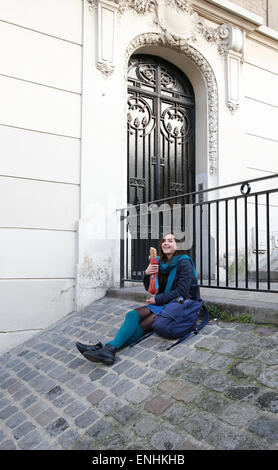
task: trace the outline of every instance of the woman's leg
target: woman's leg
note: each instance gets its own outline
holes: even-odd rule
[[[127,346],[135,342],[139,339],[146,333],[152,331],[152,324],[155,318],[155,314],[154,314],[146,307],[138,307],[140,308],[136,309],[140,317],[140,321],[137,326],[132,336],[130,336],[126,342],[125,341],[124,346]]]
[[[151,325],[154,320],[155,316],[147,307],[143,306],[129,312],[126,315],[124,322],[120,328],[114,339],[107,344],[109,344],[119,349],[124,346],[126,346],[136,341],[141,337],[148,331],[151,331]],[[152,322],[150,317],[153,317]]]
[[[143,336],[146,330],[151,331],[151,325],[155,316],[147,307],[142,307],[128,312],[122,325],[113,340],[105,344],[101,349],[94,351],[84,351],[84,357],[93,362],[101,362],[107,364],[113,364],[115,360],[115,355],[116,351],[136,341]]]

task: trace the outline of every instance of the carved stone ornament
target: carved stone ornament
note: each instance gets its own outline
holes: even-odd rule
[[[194,62],[203,76],[207,86],[208,94],[208,113],[209,135],[208,139],[209,169],[209,174],[213,175],[217,173],[218,136],[218,94],[217,83],[212,68],[202,54],[191,45],[189,44],[189,40],[173,34],[165,29],[162,33],[145,33],[135,38],[129,45],[126,51],[126,70],[127,72],[129,59],[134,52],[143,46],[156,45],[171,48],[183,54],[184,54]]]

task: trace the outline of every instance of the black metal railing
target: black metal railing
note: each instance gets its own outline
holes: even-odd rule
[[[150,245],[158,248],[159,240],[165,232],[174,234],[173,226],[178,207],[180,211],[180,234],[185,233],[185,250],[194,260],[201,287],[248,290],[271,292],[278,292],[278,192],[277,183],[278,173],[269,176],[247,180],[175,196],[165,199],[127,207],[119,210],[121,219],[120,274],[120,284],[123,288],[126,282],[142,282],[143,273],[147,266]],[[192,237],[190,246],[186,246],[188,234],[191,229]],[[158,229],[153,230],[153,220],[158,220]],[[165,214],[167,222],[163,224]]]

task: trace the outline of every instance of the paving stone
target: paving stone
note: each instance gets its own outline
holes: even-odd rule
[[[222,339],[228,339],[236,335],[237,333],[238,332],[234,329],[230,328],[228,329],[224,328],[220,330],[216,332],[215,331],[215,336],[216,336]]]
[[[19,401],[30,394],[30,390],[27,388],[25,388],[21,387],[23,388],[19,390],[13,395],[13,399],[17,402]]]
[[[222,342],[217,345],[215,349],[218,352],[222,354],[225,354],[234,355],[238,352],[239,348],[239,346],[237,342],[233,341],[226,341],[222,340]]]
[[[98,440],[101,440],[105,438],[109,435],[114,432],[114,425],[110,422],[104,419],[100,419],[94,423],[86,432],[88,435]]]
[[[160,415],[161,414],[170,406],[171,402],[168,400],[160,396],[156,396],[153,398],[145,404],[144,409],[149,412],[156,415]]]
[[[157,356],[157,354],[153,352],[148,350],[149,351],[143,351],[139,354],[136,356],[136,360],[140,360],[138,361],[145,363],[150,361]]]
[[[237,350],[235,353],[235,355],[241,358],[246,359],[254,359],[261,351],[262,350],[258,347],[253,345],[247,345],[245,346],[239,345]]]
[[[35,403],[28,408],[27,407],[26,411],[30,416],[34,417],[36,416],[48,408],[49,404],[40,400]]]
[[[259,393],[260,389],[261,388],[251,385],[244,384],[242,385],[235,385],[225,390],[225,394],[230,398],[232,399],[246,401],[250,400]]]
[[[188,365],[187,363],[182,362],[178,362],[171,367],[167,369],[167,374],[173,377],[179,378],[180,377],[184,377],[186,371],[190,370],[192,365]]]
[[[215,374],[211,376],[204,380],[204,385],[207,387],[216,391],[222,392],[223,391],[233,384],[233,381],[227,377],[228,376],[217,374]]]
[[[64,393],[64,394],[53,400],[53,405],[54,405],[59,408],[62,408],[66,406],[70,403],[72,403],[73,399],[72,396],[66,393]]]
[[[51,389],[46,393],[46,397],[51,400],[53,400],[62,394],[63,394],[64,390],[59,386],[55,386],[55,387]]]
[[[34,424],[33,425],[30,421],[26,421],[15,429],[13,430],[13,434],[15,438],[15,439],[19,439],[23,436],[25,436],[31,431],[36,428],[35,427]]]
[[[239,361],[231,367],[230,372],[230,373],[238,378],[246,378],[250,376],[258,376],[258,373],[259,375],[261,369],[261,365],[260,364],[256,362],[244,361],[245,362]]]
[[[38,375],[38,372],[36,371],[31,370],[30,372],[26,374],[23,378],[24,381],[28,382]]]
[[[59,417],[55,422],[51,423],[45,428],[46,430],[50,435],[55,437],[61,433],[66,429],[70,426],[69,425],[67,421],[63,418]]]
[[[184,422],[194,414],[195,413],[188,409],[184,406],[183,405],[174,403],[173,405],[172,405],[168,408],[166,410],[163,414],[163,418],[165,418],[170,422],[173,424],[179,424]]]
[[[266,349],[273,349],[278,346],[278,338],[277,336],[275,337],[261,337],[254,342],[255,345],[261,348]]]
[[[113,417],[122,424],[126,425],[138,417],[138,412],[129,406],[124,406],[124,407],[120,409],[120,410],[113,414]]]
[[[2,398],[0,401],[0,410],[7,407],[7,405],[9,405],[11,403],[10,400],[9,400],[6,398]],[[0,415],[1,417],[1,413]]]
[[[94,405],[101,401],[106,395],[106,393],[101,390],[95,390],[95,391],[91,393],[91,394],[87,396],[87,400],[93,405]]]
[[[136,366],[130,369],[126,372],[125,373],[126,376],[130,378],[136,379],[140,377],[145,373],[146,369],[142,369],[140,366]]]
[[[113,371],[117,373],[118,374],[122,374],[122,373],[127,371],[129,368],[133,366],[133,363],[127,360],[122,360],[115,366],[113,366]]]
[[[26,450],[31,450],[35,448],[42,442],[43,438],[40,433],[39,434],[36,430],[32,432],[23,437],[18,441],[18,445],[21,449]]]
[[[277,442],[278,438],[278,418],[273,416],[262,415],[254,419],[250,424],[248,428],[248,430],[255,433],[259,436],[264,438],[273,443]]]
[[[128,380],[122,379],[124,380],[120,380],[115,386],[111,388],[111,391],[115,394],[119,396],[123,396],[126,392],[134,387],[134,383]]]
[[[226,408],[223,412],[219,414],[219,419],[223,420],[229,424],[240,427],[246,427],[251,420],[254,419],[257,413],[257,409],[254,406],[246,404],[243,405],[239,403],[233,403]]]
[[[54,420],[58,415],[50,408],[48,408],[48,409],[44,411],[36,417],[36,420],[40,425],[44,426],[48,424]]]
[[[16,446],[14,442],[12,441],[14,440],[9,439],[7,440],[6,440],[0,443],[0,450],[16,450]]]
[[[104,413],[106,415],[110,414],[115,411],[119,409],[123,406],[121,402],[117,399],[111,396],[104,399],[97,405],[98,409]]]
[[[257,406],[264,410],[274,413],[278,413],[278,392],[268,391],[259,396],[255,403]]]
[[[168,356],[176,358],[186,358],[188,353],[190,352],[190,348],[189,345],[182,343],[181,343],[176,346],[168,351],[167,352]]]
[[[188,440],[186,440],[179,444],[178,449],[181,450],[207,450],[208,448],[206,445],[202,444],[194,444]]]
[[[278,386],[278,366],[274,366],[272,367],[265,367],[262,371],[257,380],[261,383],[269,387],[277,388]]]
[[[265,351],[261,353],[258,357],[258,360],[262,361],[264,364],[271,365],[278,365],[278,351],[273,350],[271,351]]]
[[[12,395],[20,390],[25,388],[23,384],[18,380],[13,380],[11,385],[7,387],[7,391]]]
[[[216,355],[214,355],[207,363],[207,365],[211,368],[216,370],[220,370],[224,369],[233,362],[234,359],[226,356]]]
[[[138,436],[141,437],[149,436],[150,435],[156,430],[160,427],[160,423],[156,421],[152,418],[147,416],[142,418],[133,425],[133,428]]]
[[[142,383],[146,385],[151,387],[155,384],[159,382],[163,378],[163,374],[162,373],[157,371],[153,371],[153,372],[149,374],[144,376],[140,381]]]
[[[256,324],[252,323],[241,323],[243,324],[239,324],[235,325],[235,329],[239,331],[247,331],[254,330],[256,328]]]
[[[66,386],[73,390],[77,389],[85,383],[85,378],[78,375],[79,376],[75,377],[69,381],[67,382]]]
[[[132,403],[140,404],[140,403],[144,401],[150,397],[152,393],[150,389],[142,388],[144,387],[138,387],[134,388],[127,392],[126,396],[125,394],[125,399]]]
[[[169,366],[173,364],[173,359],[165,356],[164,354],[163,356],[157,357],[151,363],[151,367],[155,368],[156,369],[163,370],[163,371],[167,369]]]
[[[82,396],[86,397],[87,396],[95,390],[96,390],[97,385],[95,383],[91,382],[87,383],[86,382],[83,384],[75,390],[75,392],[78,396]]]
[[[183,429],[193,436],[199,440],[205,440],[211,435],[213,436],[219,426],[219,421],[214,418],[216,417],[210,416],[205,416],[201,414],[196,414],[191,417],[190,420],[184,422]]]
[[[252,333],[245,332],[245,333],[238,332],[236,336],[233,337],[233,340],[237,342],[241,345],[252,345],[256,340],[256,336]]]
[[[235,427],[230,426],[226,425],[219,425],[215,430],[213,435],[211,434],[207,436],[208,443],[212,445],[217,450],[237,450],[244,449],[248,438],[247,434],[245,432],[241,431]]]
[[[256,328],[255,333],[257,334],[266,336],[273,335],[278,332],[278,328],[276,327],[258,327],[260,328]]]
[[[12,429],[21,424],[25,421],[26,421],[27,417],[22,412],[18,412],[14,414],[13,414],[10,419],[8,419],[6,424]]]
[[[127,433],[121,432],[122,433],[111,434],[108,439],[104,441],[104,443],[105,449],[110,450],[119,450],[126,449],[127,446],[130,441],[130,437]]]
[[[75,417],[79,415],[84,412],[87,408],[84,404],[77,401],[71,403],[68,407],[64,409],[64,411],[68,416]]]
[[[0,410],[0,418],[3,419],[3,420],[8,418],[13,414],[18,411],[18,408],[16,406],[10,405]]]
[[[193,401],[200,397],[202,395],[203,391],[199,388],[193,385],[189,384],[184,387],[173,395],[173,399],[174,398],[177,400],[183,401],[184,403],[188,403]]]
[[[202,383],[212,375],[212,371],[210,369],[206,369],[198,367],[193,367],[193,368],[189,370],[184,372],[183,375],[185,379],[189,380],[189,381],[197,384]]]
[[[163,392],[164,392],[172,396],[173,395],[179,390],[183,387],[182,382],[177,380],[165,380],[158,384],[158,388]]]
[[[59,449],[60,451],[60,448],[56,442],[56,444],[52,444],[52,443],[45,441],[47,440],[43,440],[39,442],[39,444],[34,447],[34,450],[55,450]]]
[[[35,390],[39,393],[45,393],[49,390],[55,386],[55,382],[52,380],[46,378],[40,379],[42,378],[38,378],[38,383],[34,386]],[[30,387],[33,387],[30,382]],[[37,380],[37,378],[36,378],[32,380]]]
[[[107,372],[106,370],[97,368],[98,369],[93,370],[93,372],[91,372],[89,376],[91,380],[92,381],[96,381],[98,380],[106,374]]]
[[[204,348],[209,350],[213,349],[211,350],[217,349],[215,348],[221,344],[221,343],[220,339],[215,336],[209,336],[202,338],[198,343],[198,347]]]
[[[92,411],[91,410],[87,410],[82,414],[78,416],[75,420],[75,424],[79,427],[81,428],[85,428],[92,424],[97,418],[98,420],[98,415]]]
[[[110,388],[118,379],[118,377],[117,375],[112,373],[107,373],[100,382],[105,386]]]
[[[32,404],[38,400],[38,399],[35,395],[31,395],[27,397],[21,402],[21,407],[24,409],[29,407]]]
[[[154,434],[151,439],[151,443],[155,449],[162,450],[172,450],[176,448],[179,444],[181,442],[182,438],[180,435],[175,432],[166,430],[168,431],[162,431]]]
[[[62,433],[62,434],[58,439],[58,441],[61,445],[63,449],[70,449],[81,437],[81,435],[74,429],[70,429],[66,431]]]
[[[196,402],[197,405],[204,410],[217,415],[229,404],[228,400],[220,394],[218,393],[211,392],[207,393]]]
[[[18,383],[18,381],[13,377],[11,377],[6,380],[6,381],[1,383],[1,388],[4,390],[10,388],[11,388],[11,386]]]

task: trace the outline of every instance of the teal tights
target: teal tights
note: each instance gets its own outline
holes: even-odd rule
[[[140,316],[136,310],[130,310],[126,315],[124,322],[120,328],[114,339],[108,343],[118,349],[122,348],[123,346],[127,346],[137,340],[144,335],[144,331],[140,324],[139,324],[141,320]]]

